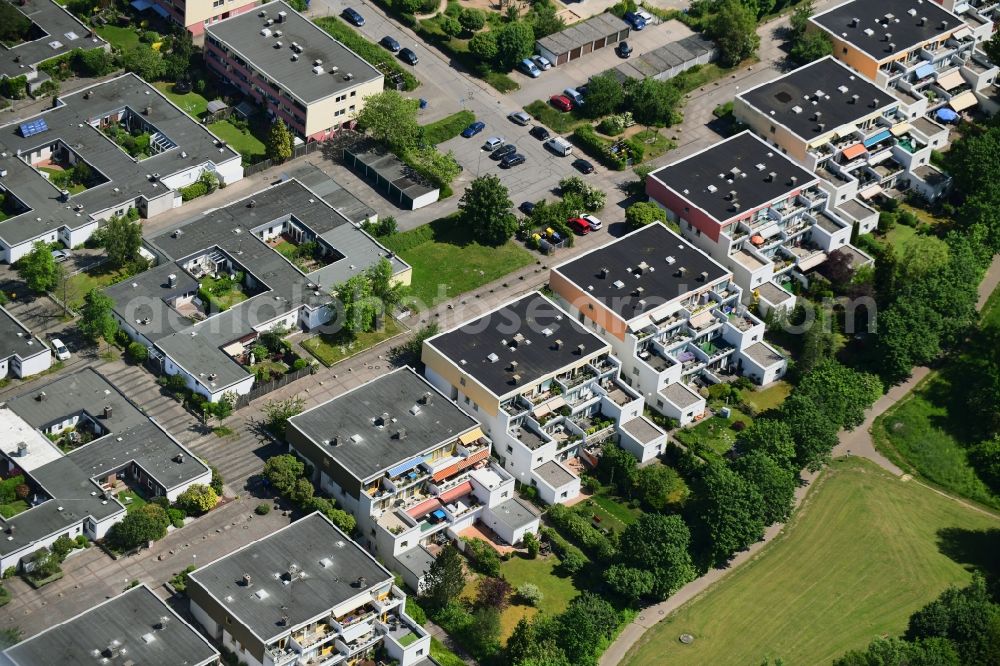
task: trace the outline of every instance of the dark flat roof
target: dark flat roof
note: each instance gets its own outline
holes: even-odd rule
[[[857,121],[883,108],[896,105],[897,101],[892,95],[867,80],[832,57],[828,56],[739,95],[746,102],[773,121],[786,127],[803,140],[809,141],[826,132]],[[819,130],[818,123],[824,123],[824,129]],[[814,115],[818,112],[822,113],[819,119]],[[874,107],[873,100],[879,100]]]
[[[0,360],[15,356],[26,359],[49,349],[12,315],[0,305]]]
[[[29,73],[31,67],[49,59],[57,57],[77,48],[86,50],[105,46],[105,42],[63,7],[51,0],[22,0],[22,2],[10,2],[14,7],[32,21],[38,29],[38,38],[9,47],[0,44],[0,77],[15,77]]]
[[[931,0],[850,0],[827,11],[813,16],[812,21],[837,37],[852,44],[876,60],[886,59],[931,40],[940,35],[965,25],[962,19]],[[886,32],[892,36],[885,40]],[[921,18],[926,19],[921,26]],[[942,27],[942,20],[947,24]]]
[[[461,326],[428,339],[425,344],[432,346],[499,398],[514,392],[585,358],[591,357],[608,350],[609,345],[574,321],[572,317],[539,292],[532,292]],[[514,382],[514,374],[520,375],[520,381]],[[517,362],[516,369],[511,366],[512,360]],[[582,345],[583,353],[577,348]]]
[[[6,650],[4,654],[17,666],[90,666],[101,663],[102,658],[109,663],[125,663],[122,659],[141,666],[198,666],[215,663],[219,653],[204,637],[155,595],[146,585],[141,584],[71,619],[50,628]],[[104,651],[113,645],[118,648],[121,656],[116,659]]]
[[[325,31],[280,0],[260,5],[249,11],[206,27],[206,33],[224,43],[232,52],[240,55],[262,73],[305,103],[311,103],[371,81],[383,78],[383,74]],[[316,59],[321,61],[322,73],[316,74],[313,70]],[[302,48],[298,54],[290,48],[293,42]],[[284,19],[279,23],[279,12],[286,12]],[[261,34],[262,29],[270,33],[266,36]],[[274,35],[275,31],[281,31],[280,37]],[[353,75],[351,79],[346,78],[347,73]],[[283,45],[276,49],[277,41]],[[273,23],[265,25],[269,18]]]
[[[816,176],[810,173],[748,131],[745,131],[653,172],[648,176],[660,181],[720,223],[780,198],[816,180]],[[731,190],[735,191],[739,209],[734,208],[732,201],[727,199]],[[775,172],[775,178],[768,178],[771,172]],[[793,177],[797,179],[795,185],[790,181]]]
[[[652,224],[577,257],[553,269],[628,322],[660,304],[669,302],[729,275],[729,271],[662,224]],[[601,276],[604,269],[608,270],[606,278]],[[702,279],[702,273],[708,273],[707,279]],[[646,305],[640,305],[639,300],[644,300]]]
[[[540,48],[544,48],[554,54],[559,55],[595,42],[609,36],[617,38],[621,31],[626,31],[626,36],[631,28],[624,20],[610,13],[605,12],[575,23],[560,31],[538,39],[536,43]]]
[[[408,366],[373,380],[327,402],[312,408],[289,420],[289,424],[318,445],[325,454],[337,461],[361,481],[447,442],[454,441],[459,435],[478,427],[478,422],[466,414]],[[389,414],[390,423],[382,425],[381,414]],[[429,404],[421,400],[429,392],[431,396]],[[397,433],[402,428],[406,435],[400,439]],[[350,438],[358,434],[361,440],[356,443]]]
[[[358,595],[392,581],[392,575],[359,546],[317,511],[190,574],[188,584],[198,586],[214,597],[237,622],[241,623],[265,643],[290,632],[294,628],[327,612]],[[252,585],[248,587],[242,584],[244,573],[252,577]],[[363,586],[355,587],[359,578],[365,578]],[[280,624],[283,615],[289,619],[286,625]]]

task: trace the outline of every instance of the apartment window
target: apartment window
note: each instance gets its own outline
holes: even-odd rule
[[[638,375],[639,373],[639,371],[637,367],[633,367],[632,370],[632,374],[634,375]]]
[[[335,102],[340,102],[344,101],[347,97],[346,95],[341,95],[335,98]]]
[[[684,208],[684,212],[687,213],[691,212],[690,211],[690,207],[689,206],[685,206]]]
[[[405,541],[400,544],[401,549],[402,548],[406,548],[408,546],[408,542],[406,541]]]
[[[350,97],[355,97],[356,95],[356,91],[351,91],[350,93]]]
[[[773,125],[770,126],[770,131],[771,133],[775,133],[776,131],[776,127]]]
[[[504,491],[501,495],[502,498],[507,498],[509,495],[509,491]]]
[[[350,112],[354,112],[356,109],[356,105],[350,105],[348,109]]]
[[[478,404],[474,403],[472,404],[474,411],[479,411],[478,408]]]
[[[375,536],[375,531],[373,527],[370,531],[370,536]]]
[[[843,47],[842,49],[842,53],[845,54],[849,53],[848,52],[848,48],[847,47]]]
[[[464,386],[466,385],[466,381],[464,377],[461,377],[460,380],[460,385]]]
[[[511,445],[507,445],[506,448],[508,453],[512,453],[512,449],[513,450]]]
[[[464,399],[465,404],[470,404],[470,400],[468,396],[465,396]]]

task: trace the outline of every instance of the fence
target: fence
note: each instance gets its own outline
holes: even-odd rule
[[[233,409],[239,409],[248,405],[254,400],[278,389],[282,388],[290,383],[315,372],[315,365],[311,365],[296,371],[291,371],[276,379],[266,382],[261,382],[255,381],[253,388],[247,394],[238,396]]]
[[[293,159],[310,154],[320,149],[324,142],[314,141],[293,147],[291,159]],[[264,159],[258,162],[244,166],[244,176],[248,176],[265,170],[275,165],[271,159]]]

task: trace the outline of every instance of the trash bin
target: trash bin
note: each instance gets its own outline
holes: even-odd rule
[[[427,108],[428,104],[427,100],[420,97],[419,102],[419,109],[423,109]]]

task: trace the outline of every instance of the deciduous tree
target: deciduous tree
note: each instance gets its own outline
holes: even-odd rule
[[[430,567],[425,577],[425,584],[424,597],[433,611],[443,608],[461,593],[465,584],[465,576],[461,554],[453,544],[448,544],[439,553]]]
[[[293,138],[291,133],[285,123],[281,119],[276,119],[271,125],[269,130],[265,149],[268,159],[275,163],[283,162],[292,156],[293,148]]]
[[[82,334],[95,344],[102,336],[109,346],[114,339],[119,327],[113,315],[114,301],[99,289],[95,288],[86,294],[81,312],[81,316],[78,327]]]
[[[101,231],[101,238],[110,263],[114,266],[120,268],[136,261],[139,257],[139,251],[142,241],[142,233],[140,224],[123,216],[117,215],[110,218]]]
[[[796,457],[795,442],[790,424],[782,420],[771,418],[758,418],[749,426],[739,433],[737,440],[737,450],[745,454],[759,452],[767,455],[786,468],[792,468]]]
[[[694,517],[699,523],[711,562],[717,566],[724,566],[735,553],[744,550],[764,536],[763,499],[756,487],[723,463],[716,462],[706,465],[698,479],[695,495],[698,499],[694,507]]]
[[[511,212],[512,204],[507,188],[496,175],[491,174],[474,179],[461,198],[459,205],[462,223],[468,226],[476,240],[484,245],[499,246],[507,242],[514,233],[517,223],[515,215]]]
[[[501,71],[508,71],[512,69],[523,59],[529,57],[533,53],[535,38],[532,26],[525,22],[516,20],[505,24],[496,30],[497,69]]]
[[[32,291],[43,293],[53,290],[59,283],[61,276],[61,268],[52,256],[52,252],[47,244],[37,241],[33,246],[31,251],[16,262],[16,268],[20,277]]]
[[[422,131],[417,121],[418,100],[405,97],[395,90],[387,90],[382,92],[366,97],[361,111],[357,117],[358,126],[375,139],[386,144],[396,153],[402,153],[418,144]]]
[[[669,595],[694,578],[696,574],[689,551],[690,539],[690,530],[680,516],[646,513],[625,529],[620,540],[619,559],[623,565],[652,574],[651,584],[645,596],[655,599],[666,599]],[[618,570],[619,582],[631,582],[634,586],[632,591],[638,591],[643,583],[644,577]]]
[[[201,484],[192,484],[182,493],[178,496],[177,501],[180,506],[190,515],[200,515],[209,511],[215,507],[218,502],[219,498],[213,489],[209,486]]]
[[[625,95],[621,82],[613,75],[605,73],[594,77],[589,80],[584,105],[582,110],[588,117],[599,118],[616,112],[624,101]]]
[[[780,464],[764,452],[756,451],[739,457],[732,463],[732,468],[755,487],[763,500],[763,519],[766,526],[787,519],[791,512],[796,485],[796,474],[787,467]]]
[[[718,45],[720,62],[725,66],[734,66],[755,53],[761,40],[756,32],[757,23],[754,11],[738,0],[723,0],[717,6],[715,15],[709,24],[708,32]]]

